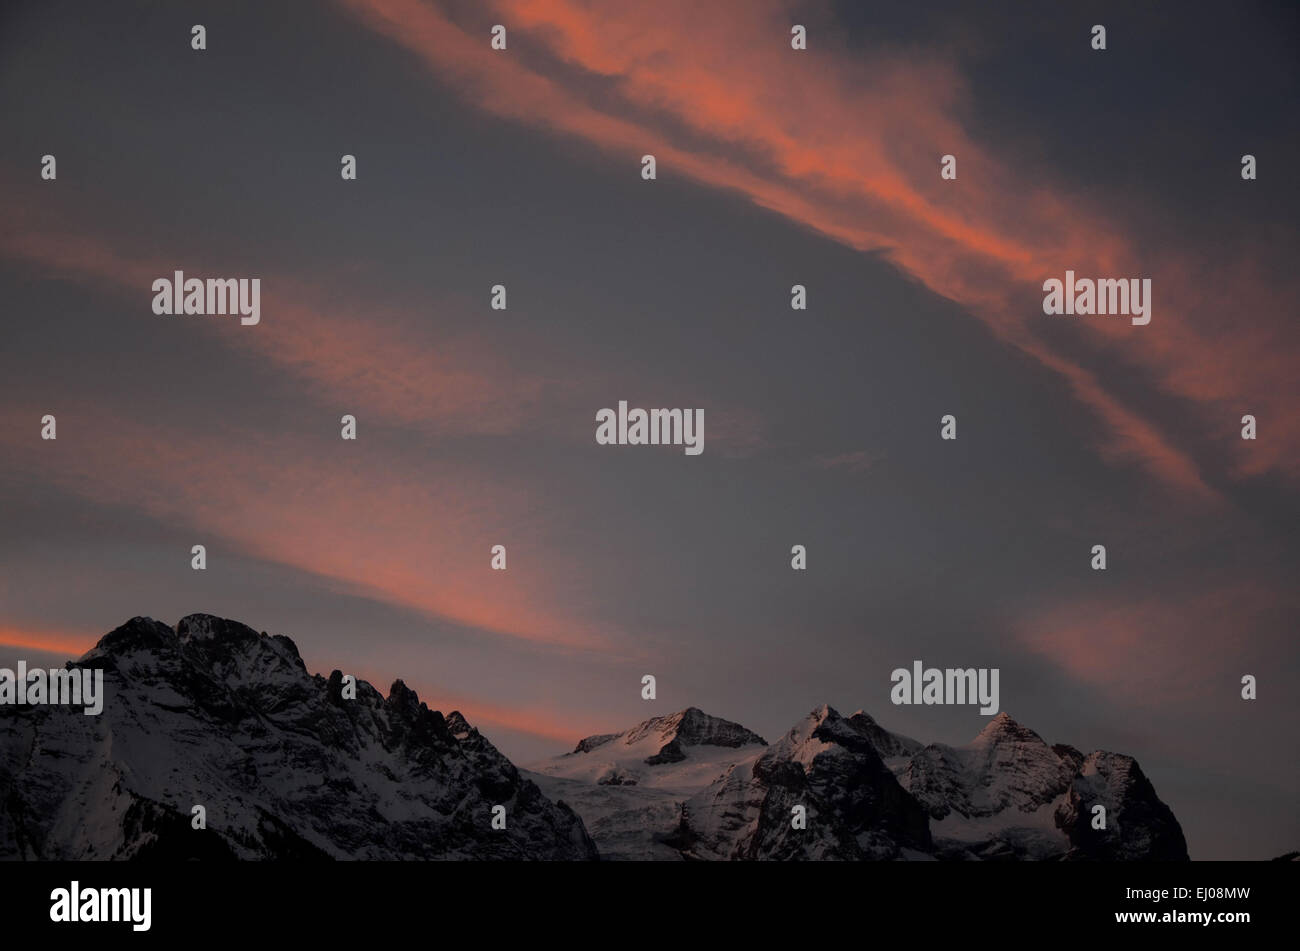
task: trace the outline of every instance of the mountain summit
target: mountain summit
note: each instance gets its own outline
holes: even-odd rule
[[[757,757],[766,747],[765,739],[740,725],[691,707],[675,713],[651,718],[625,731],[586,737],[569,753],[532,765],[530,776],[549,797],[569,803],[578,811],[605,859],[681,859],[681,850],[669,841],[677,833],[683,801],[727,772],[736,764]]]
[[[678,762],[686,758],[685,747],[710,746],[735,749],[751,745],[766,745],[764,739],[736,723],[708,715],[696,707],[690,707],[673,714],[652,718],[622,733],[593,735],[580,741],[573,753],[588,753],[601,747],[612,747],[620,751],[653,747],[659,748],[644,759],[647,765]]]
[[[207,615],[190,615],[173,627],[144,617],[132,618],[71,666],[104,668],[106,698],[103,715],[92,717],[63,707],[0,707],[0,858],[45,859],[203,858],[384,859],[480,858],[591,859],[597,854],[579,818],[564,805],[551,802],[457,712],[444,718],[397,679],[386,698],[365,681],[357,681],[355,699],[344,699],[344,674],[310,675],[290,638],[260,634],[242,624]],[[492,828],[495,806],[504,806],[506,829]],[[207,827],[195,829],[200,806]]]
[[[1087,755],[1065,745],[1053,746],[1003,712],[992,719],[968,746],[927,745],[885,729],[861,710],[846,718],[825,704],[807,715],[770,747],[741,726],[691,710],[647,721],[622,733],[587,737],[573,752],[532,766],[536,780],[549,795],[573,803],[605,858],[726,859],[1039,859],[1179,860],[1188,858],[1180,825],[1131,757],[1099,750]],[[721,725],[727,744],[688,746],[671,726],[689,718]],[[1097,805],[1105,808],[1106,828],[1094,828]],[[684,755],[674,760],[658,753],[676,744]],[[805,824],[795,826],[799,806]]]

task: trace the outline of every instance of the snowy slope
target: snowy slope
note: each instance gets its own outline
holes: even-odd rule
[[[623,732],[587,737],[579,742],[573,752],[531,765],[529,775],[549,798],[564,801],[578,811],[604,859],[681,859],[681,851],[664,842],[678,830],[682,801],[726,773],[734,764],[755,759],[765,747],[764,739],[739,725],[690,708],[671,715],[653,718]]]
[[[708,715],[694,707],[669,715],[650,719],[622,733],[598,735],[581,740],[573,752],[533,765],[532,770],[546,775],[604,785],[634,785],[671,790],[694,790],[713,780],[741,757],[755,753],[767,744],[762,738],[738,724]]]

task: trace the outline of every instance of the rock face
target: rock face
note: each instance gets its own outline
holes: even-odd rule
[[[953,813],[969,818],[993,817],[1011,807],[1023,811],[1033,811],[1052,801],[1068,788],[1073,771],[1066,762],[1032,731],[1021,726],[1003,712],[993,718],[968,747],[950,747],[938,744],[927,746],[913,754],[904,775],[905,784],[934,820],[941,820]]]
[[[1066,745],[1049,746],[1035,733],[1001,713],[967,746],[930,745],[887,731],[861,710],[848,718],[823,705],[768,748],[744,728],[691,710],[645,723],[623,733],[587,738],[571,753],[534,766],[547,793],[574,803],[605,858],[724,859],[1186,860],[1186,846],[1177,821],[1131,757],[1099,751],[1086,755]],[[727,726],[707,735],[747,739],[743,745],[685,745],[667,724],[698,717]],[[1106,829],[1093,829],[1093,808],[1106,808]],[[804,806],[806,828],[794,828],[795,806]]]
[[[689,859],[891,859],[904,857],[904,849],[923,851],[931,846],[926,814],[916,800],[905,791],[882,760],[871,740],[871,722],[863,715],[845,718],[826,705],[807,717],[754,761],[735,765],[725,776],[685,803],[676,844]],[[795,828],[796,808],[803,807],[805,827]]]
[[[1072,848],[1065,859],[1184,860],[1188,857],[1182,830],[1172,812],[1156,795],[1154,789],[1133,758],[1124,755],[1097,751],[1084,758],[1073,779],[1068,795],[1055,809],[1056,825],[1068,834]],[[1092,829],[1092,809],[1098,803],[1107,804],[1107,830],[1113,834],[1104,838]]]
[[[460,715],[433,712],[398,679],[386,699],[365,681],[357,681],[355,699],[343,699],[343,674],[310,675],[289,637],[260,635],[242,624],[206,615],[191,615],[173,627],[138,617],[107,635],[74,666],[104,668],[106,700],[97,718],[68,707],[0,707],[0,859],[264,859],[594,859],[597,853],[580,820],[566,805],[551,802]],[[491,829],[492,809],[506,806],[507,829]],[[206,830],[191,828],[193,806],[206,810]]]
[[[1051,746],[1003,712],[997,715],[970,744],[957,748],[935,743],[891,762],[901,782],[929,813],[936,854],[947,859],[1034,859],[1185,860],[1188,856],[1181,828],[1132,758],[1099,750],[1086,756],[1069,745]],[[1092,829],[1093,807],[1106,807],[1106,829]]]

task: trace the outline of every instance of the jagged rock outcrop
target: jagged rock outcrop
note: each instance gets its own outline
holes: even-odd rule
[[[597,853],[580,820],[567,806],[551,802],[457,712],[446,718],[429,708],[398,679],[386,698],[365,681],[357,681],[355,699],[345,699],[343,674],[310,675],[290,638],[260,634],[235,621],[193,614],[173,627],[138,616],[107,635],[74,666],[104,669],[106,700],[99,717],[66,706],[0,707],[0,858],[53,859],[207,858],[276,859],[428,859],[457,858],[592,859]],[[494,805],[506,806],[507,829],[490,828]],[[206,830],[191,827],[193,806],[205,807]]]
[[[924,806],[930,818],[936,856],[953,859],[1059,859],[1158,860],[1187,859],[1186,845],[1176,820],[1130,757],[1099,751],[1086,755],[1066,744],[1049,745],[1036,733],[1018,723],[1004,712],[996,715],[970,744],[958,747],[934,743],[892,763],[903,786]],[[1092,808],[1102,804],[1107,814],[1107,829],[1092,829]]]
[[[1023,811],[1033,811],[1055,799],[1069,787],[1073,771],[1070,765],[1035,733],[1012,720],[1005,712],[994,717],[969,745],[962,747],[932,744],[915,752],[903,776],[904,784],[934,819],[942,819],[954,812],[969,818],[992,816],[1010,807]]]
[[[1099,751],[1090,754],[1079,764],[1066,797],[1055,809],[1056,824],[1067,834],[1072,847],[1065,859],[1166,860],[1184,860],[1188,858],[1186,843],[1180,826],[1169,807],[1158,799],[1154,789],[1134,759],[1124,755]],[[1100,804],[1106,807],[1106,830],[1093,829],[1093,807]]]
[[[890,859],[904,857],[905,850],[924,851],[931,845],[925,811],[901,786],[882,760],[872,741],[874,722],[860,714],[846,719],[826,705],[812,713],[754,761],[737,765],[728,774],[685,803],[676,844],[687,857],[723,859]],[[796,807],[803,807],[803,827],[796,827]]]

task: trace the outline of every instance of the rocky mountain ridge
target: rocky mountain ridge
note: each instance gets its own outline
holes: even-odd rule
[[[662,739],[661,726],[674,717],[658,717],[622,733],[587,738],[571,753],[532,766],[538,783],[549,794],[574,804],[605,858],[705,859],[1184,860],[1188,856],[1180,825],[1131,757],[1099,750],[1086,755],[1066,745],[1051,746],[1003,712],[992,719],[969,745],[925,744],[886,730],[861,710],[848,717],[822,705],[768,747],[760,737],[729,721],[724,736],[753,738],[739,747],[712,745],[705,739],[681,747],[675,759],[641,758],[643,737]],[[1096,805],[1105,807],[1105,829],[1094,828]],[[673,716],[708,717],[694,708]],[[801,827],[796,828],[795,807],[802,807]]]
[[[1121,754],[1052,745],[1002,712],[967,745],[925,744],[885,729],[862,710],[846,717],[824,704],[771,744],[741,725],[689,707],[618,732],[585,737],[569,752],[520,771],[457,711],[442,716],[397,679],[386,698],[366,682],[309,674],[292,640],[209,615],[190,615],[174,627],[140,616],[112,631],[70,667],[104,669],[104,711],[98,717],[60,706],[0,706],[0,859],[375,859],[936,860],[1186,860],[1182,829],[1133,758]]]
[[[597,854],[579,819],[568,807],[551,802],[461,716],[432,711],[398,679],[386,698],[365,681],[355,683],[355,699],[345,697],[344,674],[310,675],[290,638],[260,634],[239,623],[206,615],[190,615],[173,627],[139,616],[111,632],[72,666],[104,668],[106,701],[100,717],[56,706],[0,708],[0,859],[236,858],[241,859],[593,859]],[[493,807],[505,806],[506,829],[492,828]],[[195,806],[202,806],[206,828],[196,829]]]

